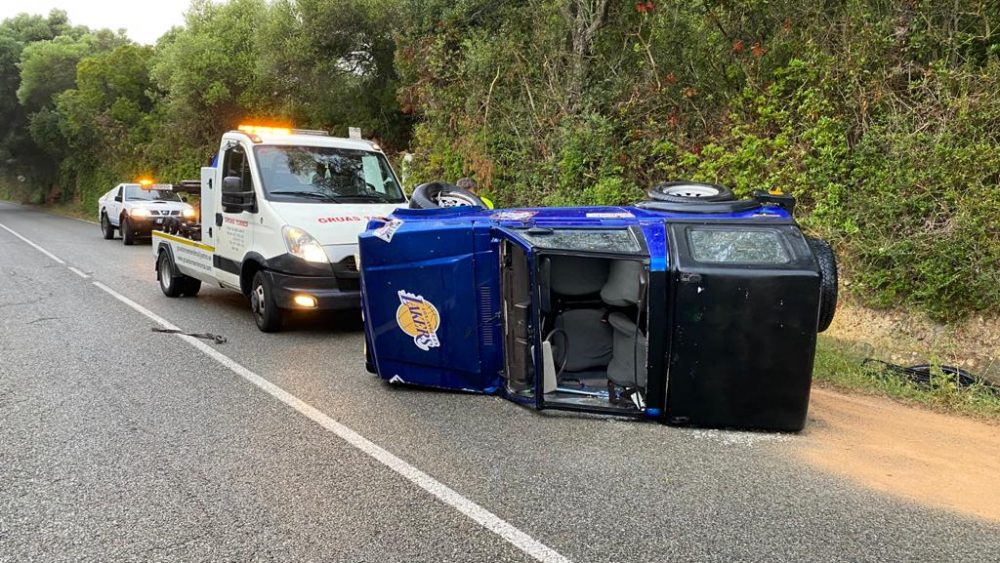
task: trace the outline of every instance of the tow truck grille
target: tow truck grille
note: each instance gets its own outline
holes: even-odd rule
[[[358,271],[356,261],[353,256],[349,256],[334,264],[333,266],[334,274],[337,280],[338,286],[342,291],[355,291],[360,290],[360,275]]]
[[[350,256],[343,259],[339,263],[343,270],[357,272],[358,270],[355,258],[354,256]]]

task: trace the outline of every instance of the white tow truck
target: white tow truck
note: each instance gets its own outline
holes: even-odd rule
[[[357,238],[372,217],[383,217],[408,203],[400,183],[378,144],[362,139],[354,128],[349,139],[329,136],[324,132],[272,127],[244,126],[224,134],[213,164],[200,170],[201,224],[174,222],[152,233],[157,277],[162,292],[169,297],[197,295],[202,283],[238,291],[247,296],[258,328],[265,332],[279,331],[285,313],[290,310],[327,310],[360,308],[360,282],[357,265]]]

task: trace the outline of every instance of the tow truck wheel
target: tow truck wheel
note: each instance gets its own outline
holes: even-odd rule
[[[199,293],[202,281],[200,279],[184,276],[181,281],[180,286],[182,295],[193,297]]]
[[[102,212],[101,217],[101,227],[104,240],[110,240],[114,238],[114,228],[111,224],[106,214]]]
[[[157,272],[161,291],[168,297],[179,297],[182,293],[183,282],[175,274],[172,262],[169,253],[165,251],[161,251],[157,261]]]
[[[127,216],[123,215],[120,222],[120,228],[122,236],[123,244],[129,246],[135,244],[135,236]]]
[[[273,290],[269,280],[263,271],[258,271],[254,276],[251,287],[250,296],[250,302],[255,321],[259,329],[263,332],[276,332],[281,328],[282,320],[281,310],[277,306],[273,297]]]

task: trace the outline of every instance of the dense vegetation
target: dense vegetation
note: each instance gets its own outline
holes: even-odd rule
[[[853,293],[874,304],[916,306],[942,319],[996,309],[1000,304],[1000,58],[1000,4],[990,0],[776,0],[704,0],[693,2],[582,0],[274,0],[231,0],[224,4],[194,0],[184,26],[165,34],[154,47],[135,45],[119,34],[71,26],[60,11],[45,17],[24,15],[0,23],[0,183],[21,198],[79,201],[89,209],[96,197],[116,182],[146,172],[169,181],[194,176],[220,134],[246,116],[291,121],[300,126],[341,130],[357,124],[394,152],[413,152],[412,180],[474,175],[497,202],[505,205],[619,203],[641,199],[647,186],[666,179],[693,178],[726,183],[742,193],[778,186],[800,197],[802,222],[837,245]]]

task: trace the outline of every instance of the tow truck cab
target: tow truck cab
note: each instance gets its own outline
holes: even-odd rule
[[[802,429],[806,417],[821,298],[820,270],[809,244],[787,211],[778,207],[762,206],[747,211],[709,215],[661,212],[635,208],[530,209],[489,212],[467,207],[396,211],[387,223],[374,222],[360,238],[364,308],[370,365],[381,378],[392,382],[496,394],[538,409],[562,409],[650,418],[673,424],[794,431]]]
[[[154,233],[154,250],[161,287],[169,296],[163,277],[185,283],[184,276],[247,294],[259,329],[266,331],[278,330],[285,312],[292,309],[323,310],[358,308],[360,304],[360,284],[356,265],[357,237],[370,219],[385,216],[407,202],[399,182],[379,146],[356,135],[351,138],[332,137],[322,132],[246,126],[224,134],[211,165],[200,169],[201,224],[170,228]]]

